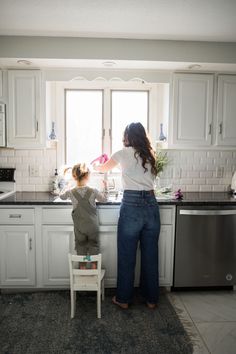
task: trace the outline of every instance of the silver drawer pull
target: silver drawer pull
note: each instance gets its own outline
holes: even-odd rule
[[[32,238],[30,238],[29,241],[29,250],[32,250]]]
[[[20,214],[11,214],[10,213],[9,218],[20,218],[23,216]]]
[[[236,210],[180,210],[180,214],[183,215],[217,215],[236,215]]]

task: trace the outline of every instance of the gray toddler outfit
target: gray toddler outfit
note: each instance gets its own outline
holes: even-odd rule
[[[93,255],[98,254],[99,249],[98,244],[98,227],[97,210],[90,204],[89,200],[94,190],[88,188],[83,198],[75,188],[71,191],[74,197],[77,199],[78,203],[76,207],[72,212],[72,216],[74,224],[75,244],[75,248],[78,255],[86,255],[88,254]]]
[[[75,248],[78,255],[94,255],[99,253],[98,236],[98,221],[96,205],[95,199],[101,202],[107,201],[107,193],[101,193],[96,189],[85,186],[86,187],[76,187],[70,190],[61,193],[60,196],[61,199],[71,199],[73,206],[72,217],[74,224],[75,244]]]

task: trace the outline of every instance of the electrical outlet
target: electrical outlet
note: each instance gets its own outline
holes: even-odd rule
[[[31,165],[30,165],[29,169],[29,173],[30,177],[38,177],[39,175],[39,166]]]
[[[219,166],[217,167],[216,176],[218,178],[222,178],[224,173],[224,167],[223,166]]]

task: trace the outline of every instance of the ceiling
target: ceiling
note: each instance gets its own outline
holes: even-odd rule
[[[0,35],[52,36],[126,38],[155,39],[176,40],[207,41],[236,42],[236,0],[230,0],[107,0],[4,0],[0,0]]]

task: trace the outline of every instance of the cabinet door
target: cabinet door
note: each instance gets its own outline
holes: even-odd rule
[[[41,81],[40,79],[41,75],[40,71],[34,70],[8,70],[9,90],[9,101],[8,124],[8,146],[23,148],[21,147],[28,148],[32,147],[35,148],[40,147],[42,143],[42,122],[40,119],[40,89]]]
[[[35,285],[35,249],[34,226],[21,226],[0,226],[0,238],[1,270],[1,284],[4,286],[31,286]]]
[[[160,286],[171,286],[172,284],[173,270],[173,253],[174,243],[173,226],[171,225],[162,225],[161,228],[159,239],[159,278]]]
[[[3,74],[1,70],[0,71],[0,97],[4,96],[3,95]]]
[[[102,255],[102,267],[106,270],[105,277],[105,287],[116,287],[117,283],[117,228],[115,225],[111,226],[100,226],[99,235],[99,241],[100,251]],[[135,277],[134,281],[134,285],[137,286],[139,285],[140,271],[140,250],[139,245],[137,249],[136,262]]]
[[[117,227],[115,226],[100,226],[99,235],[99,242],[100,252],[102,255],[102,268],[104,268],[106,272],[105,275],[105,286],[108,287],[116,287],[117,275]]]
[[[45,285],[69,285],[69,272],[68,253],[74,253],[74,241],[73,226],[57,226],[53,225],[51,226],[43,226],[43,234],[42,232],[43,240],[43,281]]]
[[[217,144],[219,145],[232,146],[236,146],[236,75],[219,75],[218,80],[218,86],[217,109]]]
[[[213,96],[213,75],[199,74],[174,74],[173,91],[173,104],[172,121],[170,125],[172,128],[171,134],[174,146],[190,147],[191,146],[206,146],[211,145],[212,139],[211,135],[212,133],[212,118]]]

